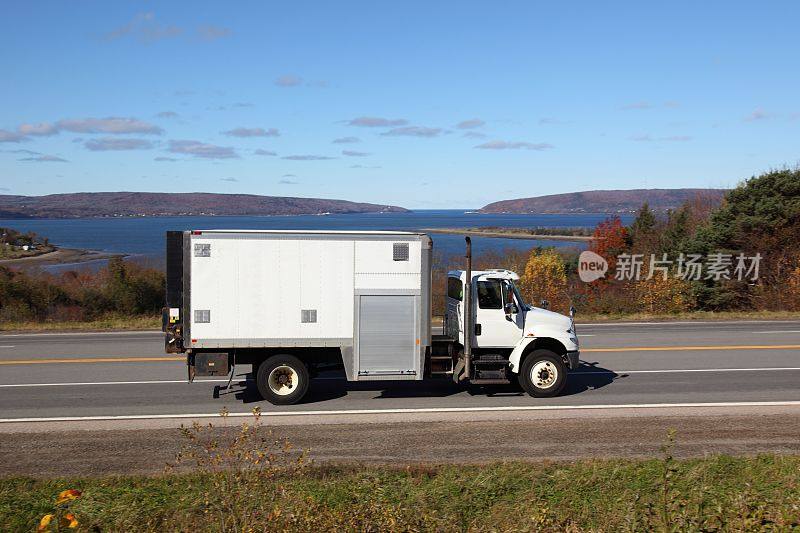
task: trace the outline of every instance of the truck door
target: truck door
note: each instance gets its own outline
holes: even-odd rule
[[[515,300],[513,292],[506,281],[498,279],[486,279],[477,281],[475,290],[476,316],[476,325],[475,346],[483,348],[509,348],[515,346],[522,336],[524,321],[524,314],[519,303]],[[511,315],[506,314],[506,304],[511,304]]]
[[[445,328],[444,334],[463,343],[463,337],[460,336],[462,332],[463,324],[462,306],[463,300],[463,283],[460,278],[449,276],[447,279],[447,292],[446,305]]]

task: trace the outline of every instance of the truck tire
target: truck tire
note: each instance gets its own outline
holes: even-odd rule
[[[567,370],[560,356],[549,350],[543,349],[537,349],[530,353],[523,361],[518,376],[519,385],[530,395],[534,397],[550,397],[558,395],[563,389],[566,384]]]
[[[310,379],[308,370],[305,364],[295,356],[287,354],[278,354],[268,358],[259,365],[256,374],[256,384],[259,392],[263,398],[274,405],[290,405],[299,402],[305,395],[308,389]]]

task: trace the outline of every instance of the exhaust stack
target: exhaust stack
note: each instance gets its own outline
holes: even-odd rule
[[[469,380],[471,376],[472,342],[472,334],[474,329],[473,322],[473,312],[472,307],[473,303],[472,292],[472,250],[470,236],[465,236],[466,246],[466,276],[464,288],[464,362],[464,377]]]

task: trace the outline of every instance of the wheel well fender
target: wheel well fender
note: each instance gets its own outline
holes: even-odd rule
[[[529,338],[523,338],[515,347],[509,357],[509,365],[512,372],[518,373],[523,361],[528,354],[537,349],[546,349],[564,357],[567,351],[565,346],[559,341],[555,339],[547,337],[531,337]]]

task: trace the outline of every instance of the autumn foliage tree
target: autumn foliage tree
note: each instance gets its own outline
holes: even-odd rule
[[[626,242],[628,233],[627,228],[623,225],[619,216],[614,216],[608,218],[597,225],[593,234],[589,249],[606,259],[609,265],[609,271],[613,272],[616,266],[616,257],[627,249],[627,244]]]
[[[567,290],[567,277],[565,264],[560,256],[552,249],[537,249],[532,251],[525,266],[524,273],[520,281],[521,290],[525,299],[530,302],[537,303],[544,299],[550,303],[553,310],[564,312],[568,309],[570,300]]]

